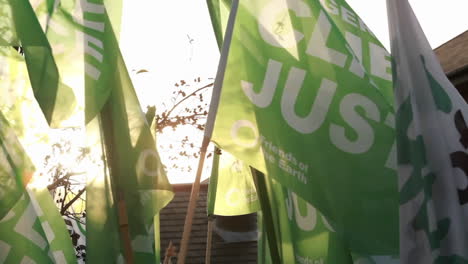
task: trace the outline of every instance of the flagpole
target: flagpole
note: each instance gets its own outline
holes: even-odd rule
[[[208,146],[213,132],[217,109],[218,109],[220,95],[226,67],[228,55],[233,33],[235,19],[237,12],[238,4],[238,0],[233,0],[232,2],[231,11],[229,15],[223,46],[213,89],[207,121],[205,129],[197,171],[194,183],[193,183],[184,226],[184,229],[181,241],[180,250],[178,257],[177,264],[184,264],[189,242],[195,208],[199,193],[201,175]]]
[[[209,216],[208,218],[207,235],[206,251],[205,258],[205,264],[210,264],[211,262],[211,256],[212,238],[212,231],[214,222],[214,218],[213,216]]]
[[[120,235],[123,243],[125,260],[127,264],[134,264],[134,257],[132,248],[131,243],[131,239],[129,230],[128,219],[124,194],[122,190],[119,186],[118,177],[114,175],[117,171],[113,157],[111,148],[114,144],[115,140],[113,132],[113,121],[111,115],[111,107],[109,101],[103,106],[100,119],[101,119],[103,130],[103,135],[105,143],[105,154],[110,174],[112,181],[113,188],[112,189],[116,192],[118,216],[118,220]]]
[[[265,175],[261,172],[252,167],[250,167],[251,172],[253,177],[261,207],[263,217],[263,221],[262,225],[264,225],[266,229],[268,243],[270,250],[270,255],[273,263],[281,263],[282,258],[278,246],[278,240],[275,233],[273,214],[268,195],[268,189],[266,180]]]
[[[134,262],[134,257],[132,248],[131,243],[131,239],[129,231],[128,216],[123,192],[120,190],[118,190],[118,205],[119,223],[120,231],[124,245],[124,254],[126,259],[126,263],[129,264],[133,264]]]

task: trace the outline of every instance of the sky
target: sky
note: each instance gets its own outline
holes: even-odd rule
[[[205,80],[215,77],[219,56],[219,52],[213,33],[210,19],[205,0],[130,0],[124,2],[121,37],[121,49],[144,111],[147,105],[161,105],[170,99],[169,88],[181,79],[190,80],[199,77]],[[437,47],[468,29],[468,0],[410,0],[413,9],[432,47]],[[388,25],[385,0],[347,0],[348,3],[374,33],[389,51]],[[186,174],[170,170],[167,175],[172,183],[191,182],[195,176],[194,171]],[[170,132],[158,136],[158,141],[171,140],[176,140],[185,134],[194,134],[193,130],[182,130],[176,133]],[[201,133],[193,138],[195,144],[201,144]],[[190,159],[186,164],[196,167],[197,159]],[[209,171],[208,165],[202,178],[208,177]],[[161,153],[163,162],[169,163],[168,159]],[[137,74],[139,69],[144,69],[149,72]]]

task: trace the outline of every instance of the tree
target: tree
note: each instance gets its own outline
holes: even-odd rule
[[[179,129],[188,128],[192,130],[188,136],[180,134],[171,141],[157,141],[159,151],[162,159],[166,161],[165,169],[182,173],[191,173],[193,169],[187,160],[197,159],[200,153],[199,142],[195,142],[197,135],[201,137],[204,130],[208,111],[208,95],[213,85],[212,79],[203,80],[199,77],[190,82],[181,80],[172,87],[172,95],[169,101],[157,108],[153,106],[148,106],[145,115],[149,124],[153,124],[154,133],[157,134],[157,139],[167,133],[171,134]],[[55,142],[51,145],[50,152],[44,159],[43,173],[49,177],[49,183],[48,188],[52,195],[56,204],[68,227],[76,252],[79,262],[85,261],[86,255],[86,245],[80,243],[80,234],[74,225],[73,221],[84,224],[86,216],[85,206],[86,202],[86,169],[90,163],[97,164],[103,163],[103,157],[96,156],[91,149],[76,143],[81,141],[73,139],[84,136],[84,128],[75,127],[61,130],[61,136],[55,138]],[[141,69],[139,73],[147,72]],[[212,156],[211,152],[208,157]]]
[[[80,136],[84,131],[81,127],[62,129],[63,137],[58,137],[51,146],[50,153],[44,158],[44,173],[50,178],[48,187],[61,214],[77,219],[86,218],[85,205],[85,191],[86,181],[85,176],[87,164],[102,162],[102,157],[96,157],[88,147],[77,144],[73,139]],[[154,132],[158,137],[165,133],[188,127],[193,129],[201,135],[204,130],[208,111],[208,94],[213,86],[212,78],[204,81],[199,77],[190,82],[181,80],[172,87],[172,96],[169,102],[164,104],[158,109],[154,106],[148,106],[145,115],[150,124],[154,123]],[[190,172],[194,169],[189,165],[185,166],[177,163],[183,159],[198,159],[200,151],[192,136],[185,135],[169,142],[157,142],[161,156],[166,155],[171,164],[167,164],[165,169],[176,170],[180,172]],[[140,70],[139,74],[147,71]],[[211,152],[208,157],[212,156]]]
[[[178,130],[189,128],[190,136],[186,133],[181,136],[177,135],[171,140],[164,142],[158,142],[158,146],[162,156],[166,155],[168,159],[167,169],[173,170],[183,173],[189,173],[193,171],[192,165],[183,162],[192,159],[198,159],[200,154],[200,142],[196,140],[201,137],[204,130],[208,113],[209,102],[211,89],[213,85],[212,79],[202,80],[199,76],[191,82],[181,80],[173,85],[170,103],[163,105],[160,111],[156,111],[155,120],[155,132],[158,138],[170,129],[174,132]],[[209,152],[208,158],[213,155]]]

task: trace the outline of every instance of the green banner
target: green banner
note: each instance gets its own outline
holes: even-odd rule
[[[75,90],[80,106],[84,109],[88,144],[96,157],[105,157],[105,164],[94,164],[90,169],[87,180],[87,262],[92,263],[119,262],[124,260],[123,249],[125,242],[122,234],[129,233],[135,263],[150,263],[155,262],[154,236],[156,231],[153,226],[153,216],[169,202],[173,195],[155,147],[155,142],[141,109],[118,46],[118,35],[122,5],[121,1],[62,1],[54,5],[46,0],[35,3],[35,10],[45,30],[61,72],[69,85]],[[119,226],[124,226],[128,223],[128,231],[121,233]]]
[[[2,219],[10,210],[15,204],[24,192],[24,187],[29,181],[34,169],[28,157],[16,136],[12,128],[10,128],[7,121],[0,111],[0,219]]]
[[[268,243],[264,242],[273,231],[277,242],[277,246],[280,253],[282,263],[352,263],[352,259],[349,251],[346,245],[326,219],[317,209],[277,182],[272,179],[268,180],[265,176],[266,186],[265,190],[260,189],[267,197],[269,205],[271,209],[274,226],[274,230],[269,231],[267,226],[262,223],[260,228],[263,229],[259,240],[260,248],[264,250],[269,251]],[[267,264],[269,258],[263,258]],[[259,219],[264,219],[263,214]]]
[[[400,264],[398,256],[374,256],[357,254],[349,250],[350,247],[344,242],[343,238],[331,225],[325,216],[309,203],[299,197],[293,192],[282,186],[274,180],[270,180],[267,184],[266,190],[260,190],[267,193],[269,204],[272,209],[272,217],[275,229],[271,231],[265,226],[263,213],[259,213],[259,263],[272,263],[270,255],[270,249],[268,245],[268,234],[274,233],[281,258],[281,263],[322,264],[328,263],[333,264],[337,263],[374,264]]]
[[[402,263],[468,263],[468,189],[467,185],[468,175],[468,136],[467,132],[468,106],[457,90],[447,78],[421,27],[407,0],[387,1],[392,51],[394,58],[394,69],[395,98],[397,111],[396,120],[398,152],[400,229],[400,254]]]
[[[398,253],[398,204],[395,156],[394,115],[392,101],[391,65],[389,55],[356,14],[344,1],[331,1],[249,1],[240,3],[234,30],[213,137],[214,142],[248,164],[264,172],[311,204],[326,216],[352,252],[365,255],[385,255]]]
[[[116,226],[128,222],[128,230],[135,263],[150,263],[157,262],[154,243],[155,235],[154,217],[173,197],[172,189],[168,181],[155,146],[155,141],[141,108],[122,57],[113,28],[104,4],[100,3],[95,5],[96,22],[102,21],[102,31],[91,28],[85,28],[85,33],[98,39],[103,45],[102,55],[103,63],[93,64],[100,73],[99,80],[92,80],[87,75],[85,84],[87,93],[86,98],[91,100],[86,103],[86,118],[92,118],[87,127],[87,132],[91,144],[96,143],[103,152],[106,159],[106,167],[102,168],[103,173],[88,178],[87,193],[87,201],[103,201],[103,204],[87,202],[87,228],[88,232],[87,257],[89,261],[99,263],[111,260],[117,261],[120,256],[121,249],[109,246],[108,250],[103,250],[102,245],[107,239],[102,231],[106,231],[115,236],[120,234],[121,229]],[[89,95],[87,91],[102,89],[109,89],[109,96],[102,103],[93,95]],[[124,237],[120,237],[121,245],[125,244]],[[115,218],[114,222],[108,222],[108,218]],[[99,111],[99,115],[93,117],[95,111]],[[96,12],[102,8],[102,13]],[[85,14],[91,10],[84,10]]]
[[[0,263],[76,263],[76,259],[69,234],[65,228],[65,224],[56,207],[52,200],[47,188],[36,188],[32,187],[25,191],[21,198],[9,212],[0,222]]]
[[[24,127],[20,110],[22,99],[18,95],[18,90],[24,90],[25,85],[26,69],[23,58],[12,47],[0,47],[0,91],[2,96],[0,98],[0,207],[0,220],[6,215],[24,193],[24,187],[29,181],[35,169],[29,157],[23,147],[18,137],[22,137],[24,133]]]
[[[212,24],[214,33],[217,41],[218,47],[221,48],[223,42],[225,31],[232,2],[232,0],[206,0],[209,11]]]
[[[30,82],[36,98],[46,119],[51,126],[58,126],[70,116],[75,106],[75,97],[73,91],[61,80],[52,52],[50,45],[38,21],[28,0],[0,0],[0,32],[2,33],[0,37],[0,46],[14,46],[23,52],[28,70]]]
[[[241,215],[253,213],[260,209],[257,194],[249,166],[237,159],[227,152],[216,149],[214,153],[212,171],[209,184],[208,201],[207,211],[209,215],[221,215],[226,216]]]
[[[7,198],[1,198],[0,210],[8,210],[7,215],[0,220],[0,255],[5,258],[0,263],[23,263],[29,260],[33,263],[76,263],[76,259],[69,234],[66,229],[64,222],[47,188],[47,175],[38,172],[29,183],[26,191],[23,186],[27,181],[23,178],[20,190],[15,194],[10,193]],[[17,167],[13,170],[17,176],[25,177],[24,172],[28,172],[30,177],[33,171],[33,162],[38,168],[43,164],[43,151],[46,147],[48,126],[36,102],[27,77],[28,75],[25,60],[17,51],[10,47],[0,47],[0,89],[2,96],[0,100],[0,111],[4,113],[12,125],[9,129],[5,120],[1,117],[1,131],[4,150],[10,152],[5,160],[14,161]],[[8,201],[19,194],[21,199],[15,203],[13,208],[4,206],[3,202]],[[22,150],[19,142],[30,155],[32,163]],[[11,166],[2,162],[1,167],[6,170]],[[15,132],[18,137],[17,142],[13,141]],[[8,183],[8,180],[1,180],[2,183]],[[22,164],[16,163],[22,159]]]

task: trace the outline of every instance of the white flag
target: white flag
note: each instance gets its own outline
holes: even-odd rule
[[[455,88],[446,77],[419,24],[407,0],[387,0],[392,53],[394,61],[393,73],[397,114],[397,135],[400,202],[400,254],[402,263],[468,263],[468,135],[467,131],[468,107]]]

